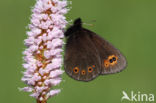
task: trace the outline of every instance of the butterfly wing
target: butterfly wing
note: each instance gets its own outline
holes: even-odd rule
[[[101,61],[101,74],[110,74],[119,72],[123,70],[126,66],[126,60],[125,58],[118,49],[117,49],[110,43],[94,33],[86,29],[84,30],[89,33],[91,35],[91,39],[99,53]]]
[[[74,35],[68,37],[65,47],[64,65],[65,71],[68,75],[76,80],[85,81],[89,81],[95,78],[99,75],[101,71],[100,65],[100,60],[98,52],[95,46],[92,42],[89,36],[82,30],[78,30],[80,31],[74,32]]]

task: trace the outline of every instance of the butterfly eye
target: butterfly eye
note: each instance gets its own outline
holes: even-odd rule
[[[85,75],[86,73],[85,69],[84,71],[83,69],[81,72],[82,75]]]
[[[73,72],[77,74],[79,72],[79,68],[77,67],[76,66],[73,70]]]
[[[93,70],[93,68],[92,67],[88,67],[88,71],[90,74]]]

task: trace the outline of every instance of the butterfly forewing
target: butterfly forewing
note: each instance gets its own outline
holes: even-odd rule
[[[101,61],[101,74],[110,74],[119,72],[123,70],[126,66],[126,60],[125,58],[118,49],[117,49],[110,43],[104,39],[92,32],[86,29],[84,30],[87,32],[92,36],[89,37],[93,40],[92,41],[96,47],[97,51],[98,50]]]
[[[80,31],[74,32],[75,34],[71,36],[67,39],[67,42],[65,46],[65,53],[64,64],[66,73],[71,77],[77,80],[84,81],[89,81],[95,78],[99,75],[101,70],[100,69],[100,59],[98,53],[98,52],[95,46],[92,42],[89,36],[82,30],[78,30]]]

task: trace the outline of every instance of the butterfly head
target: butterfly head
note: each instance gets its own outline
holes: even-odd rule
[[[74,21],[74,25],[72,25],[78,28],[81,28],[82,26],[82,22],[81,18],[79,18]]]
[[[75,20],[73,25],[67,29],[66,33],[65,31],[65,36],[67,37],[74,34],[75,32],[80,30],[81,28],[82,30],[82,23],[81,18],[79,18]]]

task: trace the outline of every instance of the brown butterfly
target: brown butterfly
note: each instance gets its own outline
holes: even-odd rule
[[[111,74],[119,72],[123,70],[126,66],[126,61],[125,57],[121,54],[119,50],[117,49],[111,44],[107,41],[102,38],[95,33],[82,27],[82,22],[80,18],[79,18],[75,20],[73,26],[69,27],[65,33],[65,35],[67,38],[67,42],[65,46],[65,50],[64,63],[65,72],[72,78],[76,80],[83,81],[90,81],[94,79],[98,76],[100,75]]]

